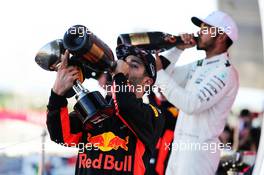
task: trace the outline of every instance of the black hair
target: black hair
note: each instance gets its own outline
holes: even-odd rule
[[[247,109],[242,109],[240,112],[240,117],[245,117],[250,115],[252,113]]]

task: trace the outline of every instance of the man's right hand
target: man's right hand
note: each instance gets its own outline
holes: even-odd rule
[[[177,44],[176,47],[181,50],[185,50],[184,49],[193,47],[197,44],[195,40],[194,39],[194,34],[190,34],[184,33],[186,34],[182,34],[180,35],[182,40],[184,43],[182,44]]]
[[[77,67],[75,66],[68,66],[69,51],[67,49],[64,54],[64,55],[61,56],[61,64],[59,68],[58,67],[57,76],[53,87],[53,91],[58,95],[62,96],[73,86],[74,82],[78,79],[79,75],[79,71]]]

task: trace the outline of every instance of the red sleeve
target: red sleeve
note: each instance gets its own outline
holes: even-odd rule
[[[76,120],[76,116],[70,115],[72,114],[69,115],[67,107],[67,102],[66,98],[58,95],[51,91],[51,94],[49,99],[47,115],[47,120],[46,122],[47,126],[50,136],[51,140],[55,142],[60,144],[64,144],[66,146],[75,146],[81,141],[82,133],[81,128],[81,124]],[[74,125],[74,128],[80,128],[80,130],[78,131],[73,131],[72,129]]]

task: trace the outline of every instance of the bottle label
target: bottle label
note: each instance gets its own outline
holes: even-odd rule
[[[95,63],[99,61],[103,56],[104,55],[104,51],[94,43],[93,44],[91,48],[87,53],[83,55],[84,58],[93,63]]]
[[[129,34],[129,35],[131,42],[132,45],[139,45],[150,44],[150,40],[148,34],[146,33],[136,33],[132,34]]]

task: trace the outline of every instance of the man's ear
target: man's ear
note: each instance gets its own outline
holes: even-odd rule
[[[228,36],[224,33],[220,34],[219,34],[218,38],[218,42],[221,43],[225,43],[226,40]]]
[[[145,77],[144,77],[143,81],[143,85],[146,86],[150,86],[154,83],[153,79],[147,76]]]

